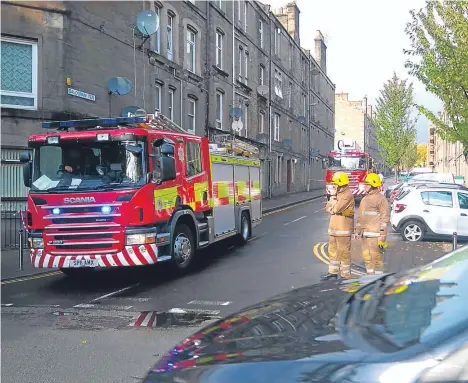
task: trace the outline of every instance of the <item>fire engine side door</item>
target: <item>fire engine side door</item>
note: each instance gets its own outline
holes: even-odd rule
[[[185,191],[184,196],[184,204],[189,205],[195,213],[209,208],[208,195],[208,184],[210,167],[210,163],[204,163],[204,156],[202,156],[202,150],[201,139],[198,137],[187,137],[185,140],[185,172],[184,187]]]

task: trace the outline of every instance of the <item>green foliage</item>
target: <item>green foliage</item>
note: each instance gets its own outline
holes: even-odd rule
[[[411,41],[411,49],[403,51],[408,55],[413,56],[413,60],[407,60],[405,64],[411,74],[420,80],[425,86],[428,91],[434,94],[443,102],[444,110],[444,116],[437,116],[423,106],[418,106],[419,111],[434,123],[442,138],[452,142],[459,141],[468,149],[468,1],[464,0],[457,1],[427,1],[425,8],[411,11],[412,21],[408,23],[405,30]]]
[[[377,137],[377,141],[382,150],[381,154],[384,161],[388,167],[392,168],[399,167],[403,158],[408,148],[415,142],[416,134],[415,126],[417,119],[411,118],[414,111],[414,104],[413,85],[405,80],[401,80],[394,73],[392,78],[386,82],[380,92],[380,96],[377,100],[376,111],[376,115],[373,121],[376,127]]]
[[[414,142],[408,146],[401,160],[401,168],[409,171],[410,170],[414,167],[415,167],[418,161],[418,155],[416,142]]]

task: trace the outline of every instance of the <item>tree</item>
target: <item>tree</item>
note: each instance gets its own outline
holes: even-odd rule
[[[417,161],[416,165],[419,166],[424,166],[427,162],[427,144],[421,143],[417,145]]]
[[[406,147],[406,150],[401,160],[400,164],[400,168],[410,171],[418,162],[418,155],[417,146],[416,142],[413,142]]]
[[[388,167],[398,169],[401,165],[402,160],[408,149],[415,142],[416,134],[415,126],[417,119],[412,117],[415,110],[414,105],[413,85],[405,80],[399,79],[394,72],[392,78],[384,84],[377,101],[375,118],[373,120],[376,127],[377,141],[382,150],[381,154],[384,161]]]
[[[451,142],[460,141],[467,152],[468,148],[468,1],[464,0],[454,1],[443,1],[427,1],[425,8],[411,11],[412,21],[407,24],[405,31],[411,40],[411,49],[403,51],[408,55],[412,56],[414,61],[408,59],[405,64],[410,74],[415,76],[423,83],[428,91],[436,95],[443,103],[444,115],[437,116],[423,106],[418,106],[419,111],[434,123],[441,137]]]

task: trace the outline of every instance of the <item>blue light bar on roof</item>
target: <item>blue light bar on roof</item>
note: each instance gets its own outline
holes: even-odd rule
[[[136,123],[143,123],[146,121],[146,117],[119,117],[117,118],[103,118],[76,120],[62,121],[42,122],[42,128],[49,129],[72,128],[93,128],[99,126],[104,127],[109,126],[109,127],[113,126],[129,124]]]

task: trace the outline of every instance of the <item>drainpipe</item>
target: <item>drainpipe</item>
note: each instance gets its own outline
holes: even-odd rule
[[[211,23],[210,25],[211,6],[209,2],[206,2],[207,9],[207,13],[206,30],[208,31],[207,36],[207,43],[205,47],[206,50],[205,55],[205,88],[207,89],[206,96],[207,98],[205,108],[205,137],[209,137],[209,112],[210,108],[209,107],[210,103],[209,100],[210,94],[209,89],[211,73],[211,58],[210,54],[211,40],[211,34],[209,30]]]
[[[179,81],[180,85],[180,125],[183,129],[183,125],[185,125],[183,122],[183,84],[182,79],[178,78],[176,75],[176,70],[174,67],[173,72],[173,76],[175,80]]]
[[[269,12],[268,10],[269,20],[269,29],[270,33],[269,44],[269,87],[268,105],[269,127],[269,180],[268,197],[272,199],[272,174],[273,170],[272,151],[272,110],[271,106],[272,90],[272,46],[271,23],[272,15],[271,10],[271,6],[269,6]]]
[[[234,108],[235,104],[235,65],[236,61],[235,56],[235,2],[232,2],[232,108]]]
[[[308,106],[307,111],[308,112],[307,117],[308,144],[307,147],[307,169],[306,178],[307,182],[306,189],[308,191],[310,191],[310,183],[311,155],[311,146],[310,117],[310,113],[311,97],[310,93],[311,83],[311,66],[310,53],[308,59],[309,59],[308,82],[308,90],[307,95],[308,93],[307,106]]]

